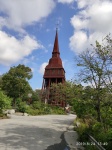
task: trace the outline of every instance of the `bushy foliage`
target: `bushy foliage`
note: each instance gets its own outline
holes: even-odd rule
[[[10,108],[11,107],[11,103],[12,99],[8,97],[6,97],[8,96],[4,94],[3,91],[0,91],[0,113],[2,113],[2,110],[5,109]]]
[[[53,106],[48,105],[44,103],[42,103],[39,101],[35,101],[31,104],[29,105],[28,106],[26,102],[23,102],[19,97],[16,101],[16,107],[17,111],[25,113],[25,112],[29,114],[30,115],[34,116],[38,115],[53,114],[65,114],[65,113],[64,109],[59,107]]]
[[[34,101],[32,105],[33,108],[35,109],[39,109],[45,106],[45,104],[40,102],[41,101]]]
[[[76,119],[74,123],[75,127],[75,130],[78,132],[79,136],[79,140],[80,142],[91,143],[90,139],[89,141],[89,136],[87,135],[89,135],[93,136],[96,140],[97,141],[100,143],[102,143],[103,147],[107,150],[111,150],[112,140],[112,130],[110,129],[105,131],[102,123],[99,122],[93,118],[94,119],[90,118],[92,119],[86,119],[88,120],[82,119]],[[97,150],[97,148],[95,146],[91,145],[85,145],[85,149],[88,150]]]
[[[52,114],[62,114],[62,115],[66,114],[66,113],[63,108],[59,107],[52,107]]]
[[[102,100],[103,100],[101,104],[100,110],[101,114],[101,122],[97,121],[97,114],[95,110],[95,101],[93,101],[93,96],[91,100],[91,93],[87,94],[89,93],[85,90],[83,90],[84,94],[82,94],[82,98],[80,99],[73,99],[74,103],[73,102],[73,107],[77,115],[80,119],[79,120],[80,124],[76,129],[79,134],[80,140],[80,141],[84,142],[84,141],[88,142],[88,141],[90,142],[88,138],[87,139],[87,134],[92,135],[98,142],[105,143],[105,142],[109,145],[102,145],[108,150],[112,149],[111,148],[112,142],[112,109],[111,104],[107,98],[107,93],[103,92],[104,96],[103,94]],[[86,149],[89,150],[95,150],[95,147],[93,146],[87,146],[86,144]],[[94,94],[93,92],[92,95]],[[105,102],[107,101],[108,103]]]
[[[38,109],[34,109],[31,107],[27,107],[26,112],[27,113],[30,115],[34,116],[38,115],[42,115],[43,113],[43,111]]]
[[[25,113],[27,109],[27,107],[26,102],[21,102],[19,106],[19,111]]]
[[[79,120],[80,124],[76,129],[79,134],[80,139],[79,140],[83,142],[85,141],[88,142],[88,141],[90,142],[88,138],[87,139],[87,134],[92,135],[97,141],[102,143],[106,143],[107,145],[104,144],[103,147],[104,147],[108,150],[110,150],[111,149],[112,141],[112,104],[110,101],[111,97],[112,96],[110,92],[107,92],[107,89],[103,88],[102,87],[101,95],[100,95],[102,99],[101,100],[100,111],[101,119],[100,123],[97,119],[96,105],[96,102],[94,98],[96,93],[96,91],[89,87],[85,88],[83,90],[82,96],[78,99],[73,98],[73,107],[77,115],[80,119]],[[96,149],[95,146],[86,145],[86,149],[89,150],[94,150]]]
[[[27,102],[23,102],[22,99],[18,98],[16,101],[16,107],[17,111],[22,112],[22,113],[26,112],[27,107],[28,107],[26,103]]]
[[[28,82],[29,78],[30,80],[32,76],[32,72],[30,68],[20,64],[19,65],[15,67],[15,66],[10,68],[10,70],[2,76],[2,83],[1,87],[3,91],[4,90],[7,95],[8,96],[12,98],[13,98],[14,102],[13,100],[13,104],[15,104],[15,101],[16,99],[21,97],[21,98],[26,94],[27,94],[32,91],[32,89],[29,84]]]
[[[39,102],[34,102],[31,106],[27,107],[26,112],[30,115],[38,115],[53,114],[65,114],[65,112],[62,108],[54,106],[52,106]]]

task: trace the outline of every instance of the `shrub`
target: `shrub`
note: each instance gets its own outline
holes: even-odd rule
[[[3,109],[11,108],[11,103],[12,99],[8,97],[7,98],[7,94],[6,96],[1,90],[0,92],[0,113],[2,113]]]
[[[26,102],[23,102],[19,97],[16,101],[17,112],[18,111],[19,111],[23,113],[25,113],[28,106],[27,106]]]
[[[32,107],[27,107],[26,112],[27,113],[30,115],[34,116],[42,114],[42,112],[40,110],[31,108]]]
[[[83,120],[78,118],[74,121],[75,129],[78,133],[79,135],[79,141],[84,142],[88,140],[88,136],[87,136],[89,128],[88,124],[83,122]]]
[[[43,109],[44,114],[51,114],[52,112],[52,111],[51,107],[47,106],[46,105]]]
[[[52,111],[51,109],[52,113],[53,114],[66,114],[63,108],[56,106],[58,107],[54,106],[51,106]]]
[[[44,114],[42,115],[49,114],[65,114],[65,112],[62,108],[54,106],[52,106],[40,103],[41,102],[35,102],[35,103],[28,107],[27,106],[26,112],[31,115],[35,115],[33,116],[37,115],[41,115]]]
[[[44,104],[39,101],[34,101],[32,105],[33,108],[35,109],[39,109],[43,107],[44,107],[45,104]]]
[[[81,142],[87,142],[85,143],[89,142],[89,143],[91,142],[88,137],[88,134],[92,136],[96,139],[97,142],[106,143],[109,145],[103,145],[103,147],[107,150],[111,150],[112,140],[112,129],[106,130],[105,131],[102,123],[97,121],[93,119],[92,121],[91,118],[81,119],[77,118],[74,122],[75,128],[79,135],[79,139],[77,139]],[[85,148],[87,150],[97,150],[97,148],[95,146],[91,145],[86,145]]]

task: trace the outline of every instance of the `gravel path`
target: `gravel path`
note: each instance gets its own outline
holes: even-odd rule
[[[33,116],[21,116],[11,115],[11,119],[8,119],[0,120],[0,150],[70,150],[70,145],[72,145],[72,147],[74,147],[75,139],[74,131],[71,131],[74,133],[67,132],[67,130],[73,122],[76,117],[75,115],[53,115]],[[75,148],[71,148],[72,149],[76,150],[75,149]]]

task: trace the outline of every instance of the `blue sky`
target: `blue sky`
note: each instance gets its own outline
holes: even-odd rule
[[[41,88],[42,84],[43,76],[44,69],[48,61],[51,57],[52,53],[57,23],[59,24],[58,27],[59,47],[63,63],[66,73],[66,79],[69,80],[73,78],[75,73],[77,73],[78,69],[74,61],[74,56],[82,52],[88,48],[91,43],[95,44],[95,40],[101,41],[107,34],[112,33],[112,0],[94,0],[96,1],[90,0],[0,0],[0,76],[4,73],[8,72],[11,66],[16,66],[19,64],[24,64],[32,69],[33,73],[33,78],[29,82],[33,89]]]

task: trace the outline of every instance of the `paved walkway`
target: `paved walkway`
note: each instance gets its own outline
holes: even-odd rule
[[[75,131],[71,130],[71,125],[76,117],[75,115],[53,115],[33,116],[21,116],[11,115],[11,119],[8,119],[0,120],[0,150],[73,150],[80,149],[77,146],[77,135]]]

